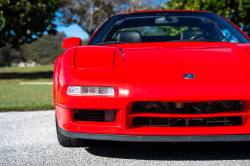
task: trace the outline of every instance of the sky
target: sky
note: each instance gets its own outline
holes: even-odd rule
[[[67,27],[63,26],[58,26],[57,29],[58,32],[63,32],[65,33],[67,37],[80,37],[82,40],[90,38],[89,37],[89,36],[81,27],[76,24],[73,24]],[[167,1],[169,0],[163,0],[163,4]]]
[[[67,27],[63,26],[58,26],[57,29],[58,32],[63,32],[65,33],[67,37],[79,37],[83,40],[89,38],[89,36],[81,27],[76,24],[73,24]]]

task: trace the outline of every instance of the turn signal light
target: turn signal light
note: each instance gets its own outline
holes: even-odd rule
[[[56,82],[55,89],[57,92],[58,88],[58,83]]]
[[[67,94],[70,95],[74,95],[91,96],[114,96],[114,89],[116,88],[112,87],[104,87],[88,86],[68,86]]]

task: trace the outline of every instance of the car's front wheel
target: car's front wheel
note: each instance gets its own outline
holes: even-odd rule
[[[57,122],[57,118],[56,121],[56,128],[58,140],[59,144],[64,147],[83,147],[88,146],[88,140],[82,139],[73,138],[65,136],[60,132],[58,123]]]

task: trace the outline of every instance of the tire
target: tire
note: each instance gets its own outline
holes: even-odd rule
[[[59,126],[57,122],[57,118],[56,121],[56,128],[58,141],[61,146],[66,147],[83,147],[88,146],[88,142],[89,140],[84,139],[80,139],[68,137],[63,135],[59,130]]]

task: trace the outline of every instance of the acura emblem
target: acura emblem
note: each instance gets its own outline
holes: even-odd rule
[[[182,76],[186,79],[194,79],[195,77],[195,75],[190,73],[187,73]]]

